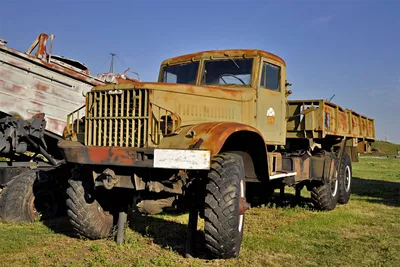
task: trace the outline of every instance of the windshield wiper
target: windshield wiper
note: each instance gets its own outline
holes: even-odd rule
[[[239,65],[235,62],[233,58],[231,58],[229,54],[223,54],[226,56],[234,63],[237,67],[238,68],[240,69]]]

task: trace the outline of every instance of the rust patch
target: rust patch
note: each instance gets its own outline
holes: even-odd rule
[[[239,200],[239,215],[243,215],[245,212],[245,211],[250,209],[250,205],[247,201],[245,197],[241,197]]]
[[[22,87],[17,85],[13,85],[10,87],[8,87],[9,91],[13,93],[18,93],[25,88]]]
[[[193,60],[207,59],[214,58],[226,58],[226,55],[229,55],[231,57],[248,57],[261,56],[272,59],[281,63],[285,65],[285,61],[277,55],[265,51],[254,49],[256,50],[246,49],[239,49],[235,50],[221,50],[205,51],[189,54],[183,55],[176,57],[171,58],[163,61],[162,65],[179,63],[180,62],[185,62]]]
[[[36,88],[41,91],[47,91],[48,89],[49,88],[45,85],[39,82],[37,83],[36,84]]]
[[[193,126],[189,126],[183,127],[179,134],[169,137],[162,139],[160,144],[160,148],[176,148],[189,149],[195,144],[201,140],[201,144],[200,149],[205,149],[210,150],[211,156],[218,154],[224,143],[227,138],[231,135],[236,132],[243,131],[252,132],[258,134],[264,141],[263,135],[255,128],[251,126],[239,123],[231,122],[208,122],[206,123],[201,123]]]
[[[133,167],[135,166],[140,167],[152,167],[153,163],[152,158],[155,150],[150,148],[146,149],[122,147],[100,147],[84,146],[79,142],[64,140],[62,140],[57,143],[64,155],[65,159],[69,162],[84,164],[97,165],[124,166]]]

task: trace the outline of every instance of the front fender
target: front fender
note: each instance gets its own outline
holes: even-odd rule
[[[210,150],[212,156],[218,154],[228,137],[237,132],[252,132],[257,134],[264,140],[262,134],[255,128],[244,124],[232,122],[210,122],[206,123],[203,123],[192,125],[182,127],[179,133],[175,135],[162,138],[159,148],[184,149],[192,149],[194,148]]]

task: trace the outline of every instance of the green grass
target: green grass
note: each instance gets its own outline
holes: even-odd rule
[[[239,259],[219,260],[187,259],[183,257],[187,215],[172,215],[138,216],[130,218],[131,227],[127,232],[127,241],[123,246],[117,246],[113,240],[99,240],[93,241],[71,236],[72,232],[65,218],[61,218],[45,224],[38,222],[29,225],[17,226],[0,224],[0,254],[3,258],[1,266],[253,266],[400,266],[400,159],[361,158],[359,163],[353,164],[353,192],[350,202],[346,205],[341,205],[331,212],[317,212],[310,209],[307,202],[309,195],[307,191],[303,191],[304,202],[302,206],[293,208],[274,207],[270,208],[253,208],[246,213],[244,238]]]

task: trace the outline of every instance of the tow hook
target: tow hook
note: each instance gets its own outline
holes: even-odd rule
[[[246,210],[250,209],[251,207],[250,203],[247,202],[245,197],[241,197],[239,201],[239,215],[243,215],[244,214]]]
[[[104,188],[111,190],[118,181],[117,177],[116,176],[114,171],[110,169],[106,168],[108,169],[104,170],[102,174],[104,175],[103,184]]]

